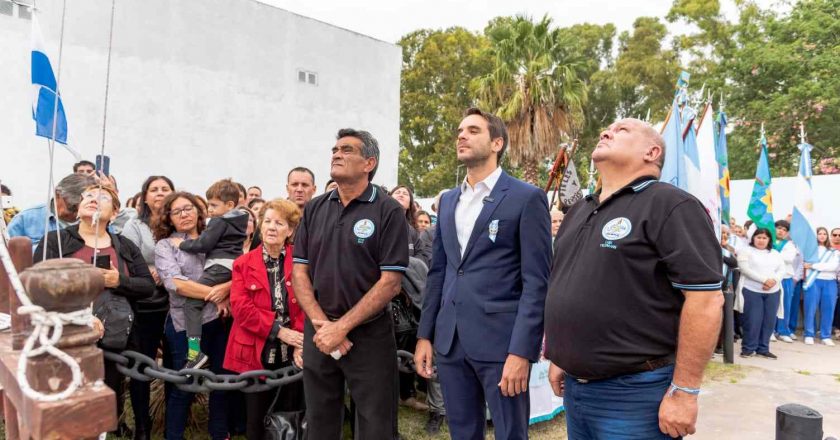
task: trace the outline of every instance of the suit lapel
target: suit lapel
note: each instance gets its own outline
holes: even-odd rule
[[[461,266],[466,261],[476,242],[483,232],[493,213],[503,200],[509,187],[508,175],[503,171],[500,176],[489,197],[484,201],[482,209],[476,221],[463,256],[460,262]]]
[[[450,263],[457,268],[460,264],[461,260],[460,248],[458,243],[457,232],[455,221],[455,210],[461,194],[460,186],[447,192],[442,197],[440,215],[441,229],[442,237],[447,257],[450,259]]]

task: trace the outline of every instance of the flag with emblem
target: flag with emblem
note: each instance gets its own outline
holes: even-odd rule
[[[559,194],[561,203],[566,207],[570,207],[575,203],[583,198],[582,189],[578,176],[574,162],[570,159],[568,163],[561,182]]]
[[[751,197],[748,209],[748,216],[755,224],[757,228],[768,228],[775,243],[775,229],[772,206],[771,182],[771,178],[769,162],[767,150],[767,139],[762,131],[760,143],[760,151],[753,191]]]
[[[815,212],[812,185],[812,166],[810,153],[814,146],[803,142],[797,146],[801,150],[799,168],[795,186],[795,195],[790,234],[791,238],[801,253],[805,262],[815,263],[819,260],[816,232]]]
[[[31,21],[32,37],[31,66],[31,78],[33,93],[32,116],[36,124],[36,135],[41,137],[52,138],[57,142],[67,145],[67,122],[64,108],[51,63],[46,51],[36,13],[33,13]]]
[[[722,223],[728,225],[730,221],[730,176],[728,166],[728,157],[726,133],[725,132],[727,121],[725,111],[720,111],[716,123],[716,141],[715,145],[716,153],[716,157],[718,165],[719,177],[721,213],[721,219]]]

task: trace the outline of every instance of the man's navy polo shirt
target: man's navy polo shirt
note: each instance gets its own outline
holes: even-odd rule
[[[295,233],[294,262],[308,265],[315,296],[324,312],[331,318],[339,318],[357,304],[361,299],[380,279],[382,271],[404,272],[408,264],[408,238],[404,211],[398,202],[378,189],[376,185],[370,184],[364,192],[345,207],[341,202],[337,189],[313,199],[305,206],[302,220]]]
[[[554,243],[555,248],[545,310],[546,357],[573,376],[584,378],[606,378],[634,372],[645,362],[676,354],[680,314],[684,300],[681,290],[714,291],[722,289],[722,252],[707,211],[696,198],[684,191],[649,176],[638,179],[615,193],[601,204],[596,197],[589,196],[572,207],[565,217]]]

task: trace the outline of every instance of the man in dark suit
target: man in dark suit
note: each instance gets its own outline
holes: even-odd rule
[[[429,378],[433,373],[433,356],[441,380],[451,436],[457,439],[483,439],[485,426],[485,402],[489,405],[495,428],[495,438],[512,440],[528,438],[529,400],[527,388],[531,363],[539,359],[543,330],[543,311],[551,256],[550,219],[545,193],[504,173],[498,165],[508,143],[507,129],[497,116],[470,108],[458,128],[457,157],[467,168],[466,180],[458,187],[442,195],[432,258],[414,358],[419,375]]]

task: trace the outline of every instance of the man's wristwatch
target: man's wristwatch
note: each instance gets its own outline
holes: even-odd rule
[[[668,390],[667,395],[668,397],[672,397],[676,391],[680,391],[692,395],[696,396],[700,394],[701,390],[698,388],[691,388],[683,387],[679,386],[672,382]]]

